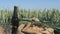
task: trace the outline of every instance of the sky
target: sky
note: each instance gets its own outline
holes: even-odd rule
[[[13,9],[14,5],[18,6],[19,8],[32,9],[43,9],[47,8],[45,9],[55,8],[60,10],[60,0],[0,0],[0,9],[9,9],[7,8]]]

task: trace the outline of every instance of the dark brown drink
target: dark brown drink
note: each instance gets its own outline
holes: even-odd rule
[[[17,8],[18,7],[14,6],[14,10],[11,22],[12,24],[12,34],[16,34],[17,33],[17,29],[19,25],[19,21],[17,12],[18,12]]]

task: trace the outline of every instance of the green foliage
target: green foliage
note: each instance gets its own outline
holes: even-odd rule
[[[32,18],[34,16],[38,18],[39,18],[40,22],[53,28],[57,28],[55,27],[60,28],[60,13],[58,9],[54,9],[50,10],[52,9],[48,10],[49,9],[45,10],[47,9],[41,10],[31,10],[21,9],[20,11],[19,9],[18,15],[19,19],[24,18]],[[11,11],[7,10],[3,11],[5,10],[0,10],[0,25],[3,25],[6,29],[7,27],[10,28],[11,24],[11,20],[13,12],[10,10]]]

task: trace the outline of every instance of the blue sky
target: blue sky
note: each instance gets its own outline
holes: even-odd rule
[[[36,9],[40,9],[41,8],[42,9],[47,8],[47,9],[51,8],[55,8],[60,10],[60,0],[0,0],[0,10],[1,8],[4,9],[10,8],[13,9],[13,6],[16,5],[21,8],[30,9],[34,9],[32,8]]]

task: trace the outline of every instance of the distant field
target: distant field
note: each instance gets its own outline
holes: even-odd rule
[[[24,18],[30,18],[35,17],[39,18],[40,22],[55,29],[56,28],[60,29],[60,11],[57,9],[49,9],[45,10],[47,9],[41,10],[32,10],[20,9],[22,10],[17,10],[19,11],[18,14],[19,19]],[[2,25],[6,30],[10,30],[11,28],[11,20],[13,12],[12,10],[0,10],[0,25]],[[23,21],[24,20],[20,21],[22,24]],[[59,31],[60,31],[60,30],[59,29]]]

